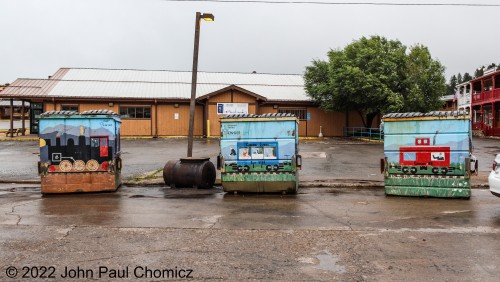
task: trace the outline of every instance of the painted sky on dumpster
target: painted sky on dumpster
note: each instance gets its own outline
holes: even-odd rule
[[[208,12],[215,14],[215,22],[202,22],[199,59],[199,71],[234,72],[285,73],[302,74],[313,59],[326,59],[326,53],[331,49],[339,49],[363,36],[379,35],[398,40],[408,46],[419,43],[429,47],[431,54],[445,66],[447,79],[453,74],[466,72],[473,73],[478,66],[500,62],[500,36],[496,35],[495,27],[500,11],[500,7],[342,5],[228,3],[206,2],[176,2],[153,0],[0,0],[0,83],[11,82],[17,78],[45,78],[61,67],[75,67],[190,71],[192,67],[195,11]],[[467,1],[460,0],[396,1],[375,0],[370,2],[412,3],[449,3],[500,4],[495,0]],[[324,2],[368,2],[324,0]]]

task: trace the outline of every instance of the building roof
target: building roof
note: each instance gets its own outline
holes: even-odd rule
[[[440,98],[440,100],[445,101],[451,101],[455,99],[455,95],[453,94],[449,94],[451,95],[445,95]]]
[[[18,79],[0,93],[1,97],[38,98],[58,98],[62,97],[92,99],[100,98],[149,99],[167,100],[172,99],[190,99],[191,91],[191,72],[154,70],[93,69],[87,68],[61,68],[52,76],[48,79]],[[304,81],[302,75],[288,74],[231,73],[213,72],[198,72],[197,79],[197,98],[203,99],[225,88],[232,87],[254,95],[258,99],[273,101],[311,101],[304,90]]]

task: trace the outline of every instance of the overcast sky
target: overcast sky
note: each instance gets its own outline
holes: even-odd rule
[[[499,7],[398,6],[348,5],[273,4],[185,2],[174,2],[153,0],[0,0],[0,83],[12,82],[17,78],[45,78],[61,67],[105,68],[190,71],[192,67],[195,11],[215,14],[215,22],[201,22],[199,71],[302,74],[313,59],[325,59],[328,50],[342,48],[363,36],[377,35],[399,40],[407,47],[419,43],[428,47],[433,57],[441,62],[446,68],[446,79],[459,72],[473,72],[475,68],[492,63],[500,63],[500,36],[498,32]],[[414,3],[465,3],[500,4],[494,0],[428,0],[424,2],[417,0],[374,0],[370,2]],[[364,0],[355,1],[317,0],[327,2],[369,2]]]

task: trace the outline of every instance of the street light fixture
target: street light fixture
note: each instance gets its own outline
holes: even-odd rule
[[[193,59],[192,76],[191,90],[190,109],[189,123],[188,136],[188,146],[187,157],[192,157],[193,144],[194,126],[195,104],[196,96],[197,74],[198,57],[199,49],[199,45],[200,23],[201,19],[208,21],[214,21],[214,15],[209,13],[200,14],[200,12],[196,12],[195,30],[194,49]]]

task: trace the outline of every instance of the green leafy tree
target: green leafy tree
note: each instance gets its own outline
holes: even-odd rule
[[[442,102],[441,97],[446,94],[447,89],[444,74],[445,69],[438,60],[433,60],[429,51],[428,48],[422,45],[416,45],[411,48],[407,58],[407,64],[406,73],[408,74],[407,81],[407,85],[409,90],[404,100],[405,104],[402,110],[405,111],[426,112],[432,110],[436,110],[442,107]],[[405,96],[404,91],[401,95]]]
[[[461,73],[458,73],[457,78],[457,84],[461,84],[463,81],[463,79]]]
[[[373,36],[369,38],[364,37],[348,45],[342,50],[331,50],[328,54],[329,62],[317,60],[307,67],[304,76],[306,93],[325,110],[334,111],[357,111],[361,117],[365,127],[371,127],[373,121],[377,114],[401,111],[426,111],[438,109],[442,104],[439,97],[446,94],[446,82],[443,74],[444,68],[439,62],[432,59],[427,48],[421,45],[412,46],[407,55],[407,47],[397,40],[391,40],[378,36]]]

